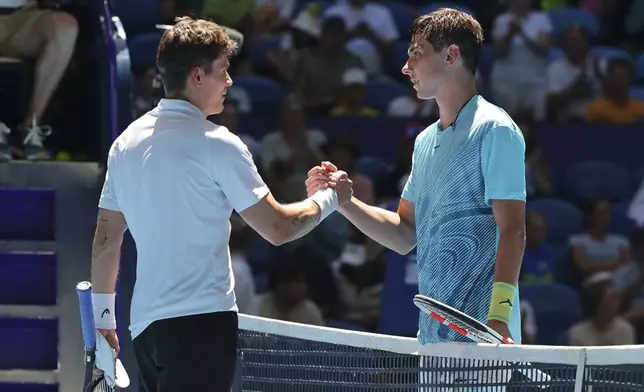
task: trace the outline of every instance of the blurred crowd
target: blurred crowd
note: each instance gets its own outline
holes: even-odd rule
[[[304,180],[309,169],[327,159],[351,175],[355,196],[367,203],[394,208],[411,167],[411,155],[415,136],[438,117],[435,101],[420,101],[400,71],[406,60],[410,27],[414,16],[439,7],[430,1],[322,0],[160,0],[159,6],[166,24],[172,24],[175,17],[188,14],[210,19],[244,33],[244,43],[230,63],[234,83],[227,95],[224,111],[211,119],[238,134],[251,150],[260,171],[276,198],[287,203],[305,198]],[[534,125],[541,122],[626,124],[644,121],[644,61],[643,50],[644,1],[578,0],[498,0],[453,2],[451,6],[474,14],[486,30],[486,42],[480,56],[477,78],[481,94],[510,113],[521,128],[526,139],[527,185],[530,200],[560,198],[583,214],[583,229],[554,244],[549,233],[553,223],[546,214],[531,210],[526,216],[527,242],[521,277],[522,284],[559,283],[575,289],[581,301],[582,317],[567,330],[562,330],[559,344],[582,345],[635,344],[644,338],[644,232],[636,228],[639,214],[637,199],[619,201],[627,205],[619,219],[634,219],[631,230],[614,232],[615,200],[572,198],[560,191],[540,145]],[[309,235],[277,249],[258,237],[240,218],[233,216],[230,246],[239,308],[244,313],[318,325],[334,323],[370,331],[377,331],[389,251],[363,235],[338,213],[334,213]],[[401,133],[397,157],[375,176],[369,170],[371,158],[351,133],[330,133],[309,126],[310,117],[380,117],[408,118],[408,126]],[[43,73],[37,74],[30,112],[15,132],[0,121],[0,158],[50,159],[43,141],[52,130],[41,123],[39,112],[48,102],[51,87],[61,76]],[[14,52],[18,37],[5,32],[10,28],[30,33],[39,31],[35,24],[20,26],[16,22],[32,11],[27,0],[0,0],[0,49],[0,56],[26,57],[46,70],[49,45],[60,44],[61,35],[42,35],[33,52]],[[160,98],[154,61],[133,61],[132,70],[135,77],[133,111],[137,117],[152,108]],[[259,137],[241,133],[239,123],[243,116],[279,117],[279,127]],[[534,342],[541,322],[529,301],[524,301],[524,343]],[[53,30],[66,32],[66,45],[73,47],[76,36],[71,17],[48,12]],[[51,60],[66,66],[64,55]]]

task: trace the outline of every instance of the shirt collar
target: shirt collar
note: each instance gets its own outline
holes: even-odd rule
[[[192,115],[197,115],[205,119],[206,117],[203,112],[190,102],[185,100],[179,99],[161,99],[157,106],[158,110],[162,112],[178,112],[187,114]]]

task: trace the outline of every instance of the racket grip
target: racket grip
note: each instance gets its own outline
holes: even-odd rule
[[[86,351],[87,350],[93,350],[96,345],[96,336],[93,312],[91,284],[90,282],[85,281],[77,284],[76,289],[79,298],[81,322],[83,338]]]

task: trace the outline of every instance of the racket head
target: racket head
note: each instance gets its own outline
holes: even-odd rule
[[[435,315],[468,332],[470,338],[477,338],[478,342],[483,342],[497,344],[506,343],[502,336],[484,324],[470,316],[448,305],[429,297],[418,294],[414,298],[414,303],[419,309],[435,318]],[[457,332],[463,335],[462,331]]]

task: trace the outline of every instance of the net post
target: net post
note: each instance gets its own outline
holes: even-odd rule
[[[585,373],[586,361],[587,357],[586,348],[581,348],[579,351],[579,355],[578,362],[576,368],[575,381],[574,388],[574,392],[582,392],[583,390],[585,378]]]

